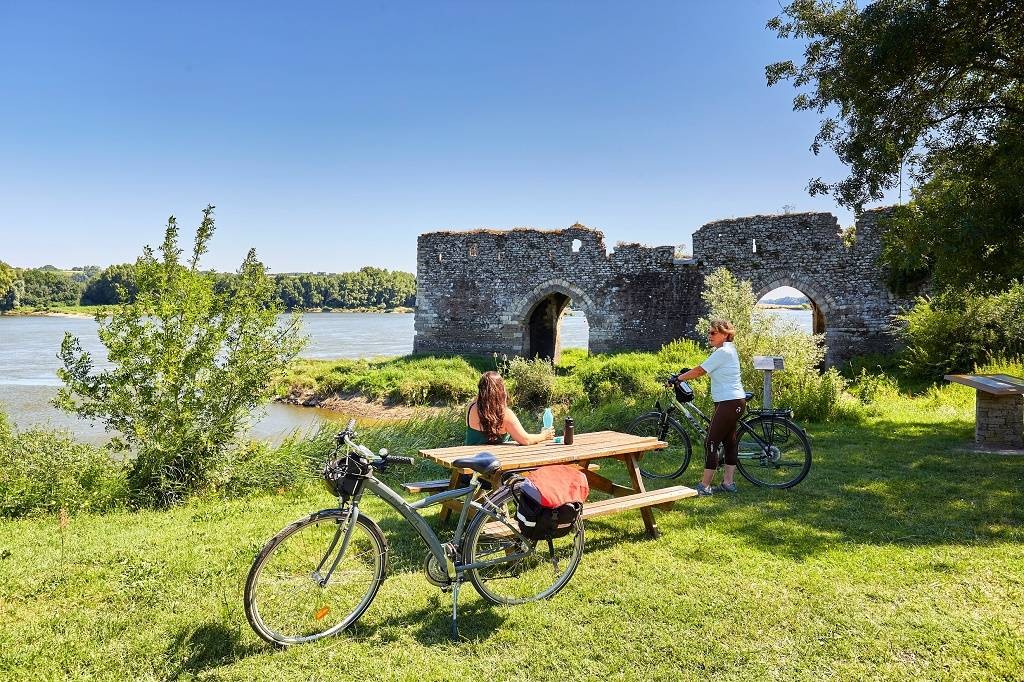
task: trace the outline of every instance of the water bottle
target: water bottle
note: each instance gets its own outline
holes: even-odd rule
[[[553,413],[551,407],[545,409],[542,419],[543,429],[549,429],[553,427]]]

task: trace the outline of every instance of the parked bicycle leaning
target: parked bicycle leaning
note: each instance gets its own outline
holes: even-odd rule
[[[709,344],[715,349],[709,357],[697,367],[682,372],[676,376],[676,381],[685,381],[707,375],[711,378],[711,394],[715,407],[705,443],[705,467],[702,480],[695,486],[699,496],[711,495],[716,492],[736,493],[737,489],[734,478],[736,472],[738,447],[737,424],[746,406],[745,393],[741,383],[741,373],[739,359],[734,343],[736,329],[731,322],[719,318],[711,321],[708,337]],[[719,455],[724,455],[725,463],[722,483],[717,486],[711,486],[718,464]]]

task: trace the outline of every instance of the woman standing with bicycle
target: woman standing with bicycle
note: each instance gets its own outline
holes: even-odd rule
[[[715,408],[705,443],[706,460],[702,481],[695,486],[699,496],[711,495],[715,492],[726,492],[735,493],[737,489],[734,479],[737,463],[738,446],[737,423],[745,408],[745,393],[742,386],[739,359],[734,343],[736,329],[729,321],[717,319],[711,321],[708,337],[709,343],[715,350],[701,365],[679,374],[675,380],[691,380],[709,374],[711,381],[711,393]],[[720,486],[710,487],[718,464],[719,451],[724,454],[725,462],[723,480]]]

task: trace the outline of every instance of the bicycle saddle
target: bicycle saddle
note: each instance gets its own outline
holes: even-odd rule
[[[484,451],[471,456],[458,458],[452,461],[452,467],[462,469],[469,469],[489,477],[500,469],[500,461],[491,453]]]
[[[754,395],[752,392],[745,392],[745,394],[744,401],[749,402],[753,399]]]

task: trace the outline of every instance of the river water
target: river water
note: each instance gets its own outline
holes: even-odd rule
[[[100,366],[105,359],[104,350],[98,339],[95,320],[87,318],[44,316],[0,316],[0,404],[16,426],[22,429],[34,425],[44,425],[71,430],[79,439],[91,442],[105,442],[109,436],[100,425],[95,425],[53,407],[50,403],[61,384],[56,375],[60,362],[57,356],[65,330],[78,337],[84,350],[90,351]],[[367,358],[402,355],[412,353],[414,316],[410,314],[356,313],[310,313],[303,315],[303,328],[310,340],[301,355],[310,358]],[[276,441],[296,430],[306,431],[323,421],[346,419],[343,415],[325,410],[298,407],[274,403],[251,429],[252,436]],[[586,319],[581,316],[568,316],[562,321],[562,348],[586,347],[589,331]],[[810,329],[809,311],[771,310],[772,315],[793,321],[806,330]]]
[[[78,337],[84,350],[89,351],[101,367],[105,362],[104,348],[97,337],[97,323],[89,318],[46,316],[0,316],[0,404],[17,428],[41,425],[69,429],[81,440],[98,443],[104,442],[110,437],[100,425],[90,423],[49,405],[61,384],[55,373],[61,363],[57,356],[65,331]],[[402,355],[413,352],[414,316],[410,314],[360,313],[310,313],[303,315],[303,330],[310,340],[300,356],[310,358],[368,358]],[[253,437],[277,440],[297,429],[305,431],[325,420],[343,420],[346,416],[330,411],[275,403],[270,405],[265,414],[251,429]],[[586,347],[589,329],[583,316],[569,316],[564,319],[562,329],[563,347]]]

